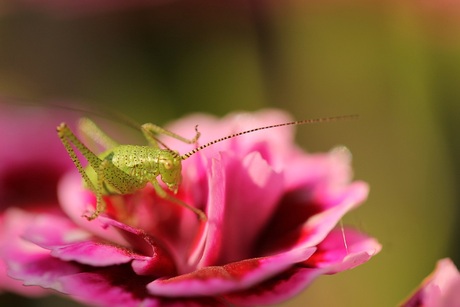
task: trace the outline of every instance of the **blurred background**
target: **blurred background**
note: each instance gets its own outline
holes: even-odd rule
[[[256,110],[268,107],[282,108],[298,119],[359,113],[360,120],[297,127],[297,141],[309,152],[327,151],[337,145],[345,145],[352,151],[355,177],[370,182],[370,197],[362,207],[348,215],[344,222],[376,237],[383,245],[383,251],[368,263],[348,272],[319,278],[309,289],[281,306],[393,306],[405,298],[433,269],[437,259],[449,256],[460,265],[459,233],[460,168],[460,5],[456,0],[394,1],[357,1],[353,0],[305,1],[265,1],[261,0],[217,1],[126,1],[2,0],[0,4],[0,95],[4,101],[27,100],[46,107],[49,102],[64,104],[71,102],[89,109],[107,109],[130,116],[138,121],[162,124],[192,112],[207,112],[220,116],[236,110]],[[61,306],[63,298],[26,299],[4,292],[0,297],[0,306]],[[65,300],[66,306],[79,306]]]

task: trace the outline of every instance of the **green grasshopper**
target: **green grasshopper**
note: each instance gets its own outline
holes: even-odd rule
[[[187,153],[181,155],[176,151],[170,149],[157,139],[156,135],[162,134],[176,139],[188,144],[196,144],[200,136],[196,125],[195,130],[196,134],[192,139],[188,139],[153,124],[147,123],[141,126],[141,130],[150,146],[126,145],[120,145],[103,132],[95,123],[86,118],[82,118],[79,123],[79,128],[90,140],[104,147],[105,151],[98,155],[94,153],[82,142],[78,138],[64,122],[57,127],[57,132],[60,139],[83,179],[85,184],[96,196],[96,210],[90,215],[85,217],[89,220],[95,219],[107,208],[102,195],[119,194],[131,194],[145,187],[147,183],[151,183],[157,195],[162,198],[182,206],[194,212],[201,221],[206,221],[207,217],[203,211],[188,204],[164,190],[159,183],[158,178],[175,194],[178,190],[181,180],[182,161],[190,157],[196,153],[216,143],[246,134],[262,130],[286,126],[317,123],[355,118],[355,115],[342,116],[295,121],[256,128],[229,135],[212,141],[196,148]],[[87,168],[91,168],[95,171],[87,173],[78,158],[74,147],[78,150],[88,162]]]

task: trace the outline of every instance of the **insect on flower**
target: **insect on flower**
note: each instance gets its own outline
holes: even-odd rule
[[[318,123],[357,118],[356,114],[341,116],[302,120],[260,127],[240,132],[222,137],[200,146],[182,155],[178,152],[171,149],[157,139],[156,135],[166,135],[188,144],[196,144],[200,136],[197,126],[195,126],[195,136],[190,140],[151,123],[143,124],[140,129],[148,142],[149,146],[127,145],[120,145],[106,134],[92,121],[86,118],[82,118],[79,123],[79,129],[93,142],[103,147],[105,151],[100,154],[96,154],[81,141],[77,137],[64,122],[57,127],[58,135],[67,151],[82,177],[86,186],[96,195],[96,210],[90,215],[86,216],[89,221],[96,218],[107,208],[102,195],[119,194],[130,194],[145,187],[148,182],[152,184],[157,195],[162,198],[182,206],[194,212],[202,222],[208,220],[203,211],[188,204],[164,190],[158,181],[158,177],[175,194],[178,190],[182,177],[182,161],[190,157],[196,153],[216,143],[236,137],[262,130],[286,126]],[[88,162],[87,168],[92,168],[95,172],[87,172],[78,158],[75,149],[79,151]]]

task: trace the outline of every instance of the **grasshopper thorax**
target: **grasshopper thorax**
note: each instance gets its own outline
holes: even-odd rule
[[[165,149],[160,152],[158,159],[158,170],[162,181],[167,185],[169,189],[175,193],[177,193],[178,188],[181,182],[182,177],[181,174],[182,165],[181,164],[182,160],[178,152],[167,149]]]

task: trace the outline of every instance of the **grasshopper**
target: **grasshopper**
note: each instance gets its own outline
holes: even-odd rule
[[[346,115],[333,117],[303,120],[260,127],[225,136],[195,148],[189,152],[181,155],[176,151],[170,149],[155,137],[162,134],[179,140],[188,144],[196,144],[200,136],[197,126],[195,126],[195,135],[192,139],[188,139],[151,123],[142,124],[140,128],[149,146],[127,145],[120,145],[103,132],[94,122],[86,118],[79,119],[79,128],[90,140],[104,147],[105,151],[98,155],[93,152],[81,141],[77,137],[65,123],[61,123],[57,128],[57,132],[60,139],[83,179],[85,184],[96,196],[96,210],[90,215],[84,216],[89,220],[95,219],[107,208],[102,195],[119,194],[131,194],[145,187],[148,182],[152,184],[156,194],[162,198],[184,207],[195,213],[201,221],[206,221],[207,217],[203,211],[188,204],[164,190],[160,184],[157,177],[175,194],[178,190],[181,180],[182,161],[190,157],[196,153],[216,143],[246,134],[262,130],[286,126],[317,123],[355,118],[357,115]],[[77,156],[75,149],[77,149],[88,162],[87,168],[92,168],[95,172],[87,173]]]

